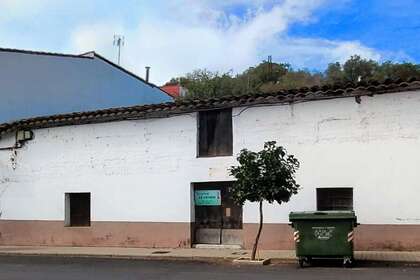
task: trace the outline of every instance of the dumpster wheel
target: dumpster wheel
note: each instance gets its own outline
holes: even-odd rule
[[[298,263],[300,268],[303,268],[305,263],[307,263],[309,266],[312,262],[312,258],[310,257],[299,257],[298,259]]]
[[[299,258],[298,261],[299,267],[302,268],[304,267],[304,262],[305,262],[304,258]]]
[[[343,266],[347,268],[351,268],[353,265],[353,258],[351,257],[344,257],[343,262]]]

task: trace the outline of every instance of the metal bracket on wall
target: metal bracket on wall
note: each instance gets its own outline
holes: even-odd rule
[[[10,150],[11,152],[10,159],[12,167],[13,171],[14,170],[16,169],[17,161],[17,149],[22,148],[26,142],[31,140],[35,137],[33,131],[29,130],[21,130],[16,132],[15,139],[15,143],[13,146],[7,147],[0,147],[0,151],[3,150]]]
[[[34,138],[34,134],[33,131],[29,130],[21,130],[16,132],[15,140],[15,144],[13,146],[5,147],[0,147],[0,151],[3,150],[13,150],[17,149],[22,148],[25,143],[26,142],[31,140]]]

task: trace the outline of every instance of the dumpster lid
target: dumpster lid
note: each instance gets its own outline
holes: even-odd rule
[[[323,219],[356,219],[356,216],[354,211],[303,211],[301,212],[291,212],[289,215],[289,220],[304,220]]]

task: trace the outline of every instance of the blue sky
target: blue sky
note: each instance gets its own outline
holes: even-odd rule
[[[416,62],[420,61],[419,43],[420,39],[420,1],[416,0],[403,0],[397,1],[377,0],[367,1],[359,0],[357,1],[351,1],[334,9],[321,9],[312,15],[319,19],[315,24],[305,25],[295,25],[290,28],[289,33],[293,36],[308,36],[319,37],[332,40],[357,40],[369,47],[375,49],[382,54],[382,59],[390,59],[399,61],[406,60]]]
[[[112,1],[88,0],[0,0],[0,47],[6,47],[72,53],[94,50],[115,61],[116,51],[112,44],[113,34],[124,34],[126,41],[122,56],[122,65],[143,76],[145,65],[152,66],[152,81],[159,84],[197,68],[207,68],[211,70],[239,72],[271,55],[277,60],[291,63],[293,67],[322,71],[330,61],[344,61],[353,54],[378,60],[386,60],[420,62],[420,0],[414,0],[246,0],[157,0],[153,1],[139,0]]]

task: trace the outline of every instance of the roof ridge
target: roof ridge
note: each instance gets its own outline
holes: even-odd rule
[[[0,47],[0,52],[8,52],[19,53],[35,55],[40,55],[55,56],[66,57],[81,58],[85,58],[92,59],[92,57],[85,56],[83,55],[69,54],[53,52],[42,51],[32,50],[21,49],[11,48],[4,48]]]

